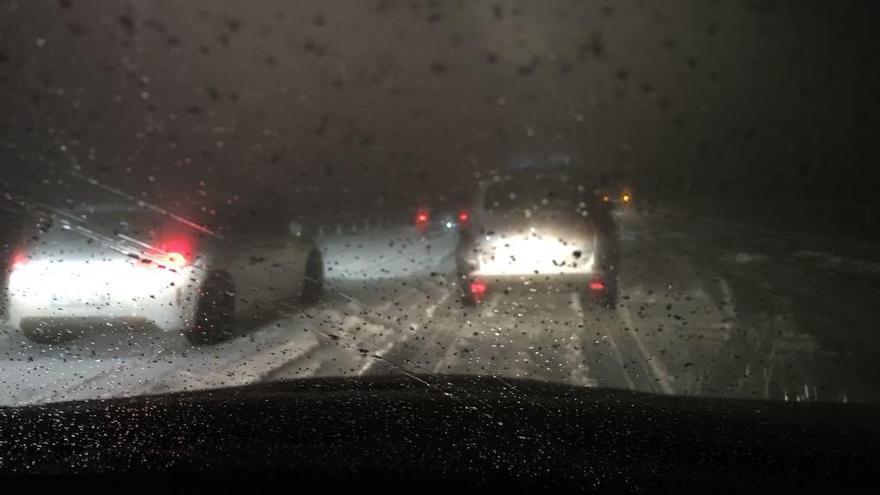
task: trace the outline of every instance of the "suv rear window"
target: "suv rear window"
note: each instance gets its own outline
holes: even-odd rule
[[[491,184],[486,191],[483,206],[488,211],[507,211],[517,209],[568,209],[575,210],[586,207],[589,189],[582,184],[555,177],[539,177],[535,178],[507,180]]]

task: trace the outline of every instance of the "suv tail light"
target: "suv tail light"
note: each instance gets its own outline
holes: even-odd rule
[[[21,268],[27,264],[29,260],[29,258],[26,254],[22,253],[15,253],[12,257],[9,266],[11,270],[15,270]]]
[[[421,229],[425,228],[428,224],[430,220],[430,213],[427,208],[419,208],[416,213],[415,219],[415,223],[418,228]]]
[[[481,302],[484,300],[485,294],[488,288],[488,284],[484,281],[479,279],[477,279],[470,282],[469,289],[471,295],[476,302]]]

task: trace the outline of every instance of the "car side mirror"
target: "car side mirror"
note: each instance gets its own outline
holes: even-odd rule
[[[291,221],[289,224],[289,233],[296,237],[302,237],[303,233],[304,233],[304,229],[303,225],[295,221]]]

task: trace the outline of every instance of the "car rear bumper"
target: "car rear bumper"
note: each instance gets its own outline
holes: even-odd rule
[[[91,291],[85,288],[81,289],[82,297],[72,297],[76,293],[69,290],[53,293],[51,282],[25,283],[14,278],[6,286],[8,325],[20,329],[27,325],[56,325],[89,326],[101,322],[125,327],[126,322],[145,321],[152,323],[165,331],[175,331],[191,326],[195,317],[195,307],[198,300],[198,289],[192,285],[186,284],[143,286],[133,294],[131,285],[117,291],[113,285],[98,291]],[[123,278],[118,285],[127,285]]]
[[[30,339],[34,336],[41,336],[55,342],[83,336],[90,333],[123,330],[132,330],[147,327],[150,321],[144,318],[136,317],[105,318],[101,317],[71,317],[24,317],[19,319],[17,328],[25,333]]]
[[[26,326],[46,326],[55,327],[62,325],[81,327],[96,327],[100,325],[115,327],[121,327],[146,322],[154,324],[164,331],[175,331],[192,326],[194,318],[194,305],[186,303],[176,304],[174,297],[156,299],[147,304],[142,304],[137,306],[111,303],[104,306],[92,306],[88,307],[76,306],[43,307],[31,305],[14,299],[10,300],[8,324],[15,328],[22,329]]]
[[[590,296],[601,295],[605,290],[597,290],[590,287],[592,282],[600,281],[604,285],[610,285],[617,280],[610,280],[593,271],[586,272],[531,275],[504,275],[473,272],[459,277],[461,294],[478,299],[484,299],[492,294],[517,295],[563,294],[580,293]],[[475,291],[475,286],[480,291]]]
[[[100,279],[90,272],[78,277],[72,277],[60,270],[18,271],[9,275],[6,288],[8,322],[10,326],[21,329],[23,324],[32,324],[39,321],[43,324],[88,324],[102,321],[107,322],[148,321],[168,332],[192,326],[198,295],[199,275],[191,270],[180,272],[131,270],[123,267],[111,276]]]

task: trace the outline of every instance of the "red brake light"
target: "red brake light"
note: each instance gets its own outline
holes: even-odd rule
[[[595,280],[591,280],[589,284],[589,288],[594,291],[601,291],[605,289],[605,285],[603,281],[599,279],[593,279]]]
[[[420,208],[416,214],[415,221],[420,227],[428,223],[430,218],[429,211],[425,208]]]
[[[469,213],[466,211],[460,211],[458,215],[458,219],[460,223],[465,223],[469,221]]]
[[[486,282],[482,280],[474,280],[470,282],[469,288],[470,292],[474,299],[481,302],[484,297],[487,290],[488,286]]]
[[[172,239],[159,244],[158,249],[154,254],[159,264],[167,268],[174,269],[178,269],[183,267],[189,263],[194,257],[190,243],[185,239]]]

